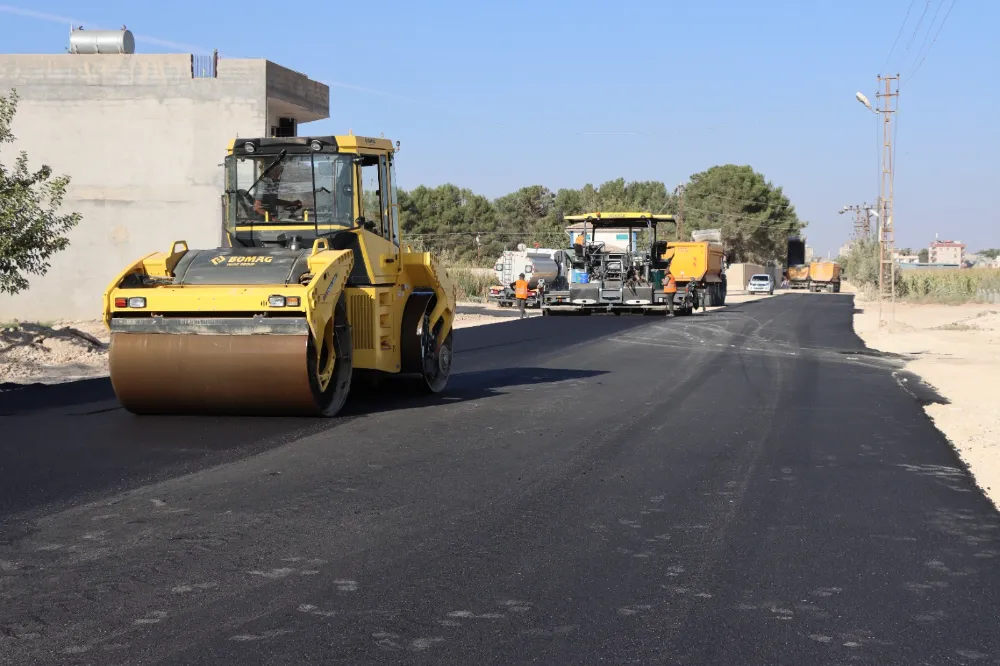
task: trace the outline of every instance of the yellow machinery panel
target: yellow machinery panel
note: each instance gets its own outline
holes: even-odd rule
[[[350,136],[241,139],[232,141],[226,159],[226,190],[223,203],[226,242],[215,249],[190,249],[185,241],[176,241],[167,252],[153,253],[124,268],[104,294],[104,320],[111,332],[110,375],[117,396],[125,407],[135,413],[254,413],[336,415],[343,406],[356,372],[400,377],[423,392],[442,392],[451,373],[456,289],[446,270],[428,253],[413,252],[401,244],[394,167],[395,149],[389,140]]]
[[[815,283],[822,283],[833,282],[839,280],[841,275],[841,266],[835,262],[812,262],[808,268],[808,275],[810,280]]]
[[[687,282],[693,280],[700,282],[722,282],[724,249],[721,243],[706,242],[670,242],[667,246],[668,256],[672,256],[672,261],[670,267],[670,273],[677,282]]]

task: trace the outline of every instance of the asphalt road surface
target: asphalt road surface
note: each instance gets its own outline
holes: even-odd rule
[[[0,660],[5,664],[625,664],[999,664],[1000,520],[920,407],[934,396],[914,378],[898,376],[900,360],[866,351],[851,329],[851,295],[788,294],[684,318],[636,317],[536,318],[456,331],[456,369],[446,394],[433,399],[370,395],[352,400],[344,417],[333,420],[134,417],[120,410],[106,381],[0,392]]]

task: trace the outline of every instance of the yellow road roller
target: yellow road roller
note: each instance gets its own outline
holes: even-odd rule
[[[193,249],[183,240],[175,241],[168,251],[150,254],[124,269],[104,293],[104,320],[110,332],[109,366],[114,391],[124,408],[136,414],[270,414],[335,416],[342,408],[354,381],[393,376],[427,394],[443,391],[451,374],[456,288],[446,271],[429,252],[415,252],[401,243],[395,167],[399,142],[351,135],[340,136],[233,139],[225,159],[224,232],[219,248]]]

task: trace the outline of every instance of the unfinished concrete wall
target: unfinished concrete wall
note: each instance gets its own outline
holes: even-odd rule
[[[264,60],[218,60],[217,77],[193,78],[191,55],[66,55],[0,55],[0,94],[16,88],[20,99],[13,129],[17,141],[0,156],[8,164],[16,151],[26,150],[33,168],[47,163],[56,173],[72,176],[63,210],[79,212],[84,218],[70,236],[70,247],[55,256],[47,276],[30,278],[30,289],[14,297],[0,296],[0,320],[90,319],[100,317],[104,288],[126,264],[149,253],[167,249],[173,240],[185,240],[193,247],[217,247],[220,242],[223,160],[229,141],[235,136],[266,136],[268,125],[268,63]],[[312,107],[306,115],[326,117],[328,100],[317,100],[323,91],[312,90]],[[306,77],[291,72],[292,87],[309,88]]]

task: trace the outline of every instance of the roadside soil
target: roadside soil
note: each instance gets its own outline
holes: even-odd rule
[[[100,319],[83,321],[64,321],[49,325],[28,322],[0,324],[0,383],[59,383],[108,375],[107,353],[110,336]],[[507,319],[480,314],[458,314],[454,325],[455,329],[501,322]]]
[[[928,404],[924,409],[939,430],[947,437],[970,470],[979,486],[996,506],[1000,507],[1000,366],[1000,306],[975,304],[945,305],[896,303],[894,316],[889,304],[883,304],[882,318],[886,324],[880,327],[877,302],[865,301],[856,295],[854,329],[869,348],[914,357],[904,369],[917,375],[951,404]]]

